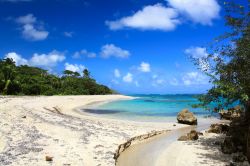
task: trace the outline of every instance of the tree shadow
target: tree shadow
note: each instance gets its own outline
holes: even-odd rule
[[[208,164],[209,165],[216,165],[220,163],[230,164],[230,162],[232,159],[231,155],[226,154],[222,153],[221,148],[221,143],[223,142],[225,135],[219,134],[221,135],[214,134],[214,136],[212,137],[204,137],[202,136],[196,141],[185,142],[186,145],[195,145],[195,148],[198,150],[194,153],[198,156],[198,158],[202,160],[197,161],[200,163],[198,164],[204,165]]]

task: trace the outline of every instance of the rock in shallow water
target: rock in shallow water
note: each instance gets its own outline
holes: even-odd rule
[[[192,112],[191,112],[187,109],[186,109],[182,110],[182,111],[178,113],[177,118],[178,123],[186,124],[191,125],[197,125],[197,119]]]

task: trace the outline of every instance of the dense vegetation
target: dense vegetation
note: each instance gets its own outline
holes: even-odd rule
[[[201,68],[206,64],[207,68],[201,70],[210,77],[210,80],[213,86],[208,92],[208,93],[200,97],[201,105],[204,106],[208,105],[212,103],[217,104],[218,108],[221,109],[226,106],[235,102],[235,101],[239,101],[244,107],[247,112],[250,112],[250,17],[249,6],[249,0],[247,6],[238,5],[234,3],[230,2],[225,2],[225,9],[227,14],[225,15],[226,25],[232,30],[221,36],[215,40],[208,56],[196,59],[194,59],[195,63]]]
[[[230,31],[216,39],[210,50],[210,55],[198,59],[194,59],[194,62],[202,69],[202,65],[206,64],[207,68],[202,70],[206,74],[210,77],[211,82],[213,86],[207,93],[199,98],[201,102],[199,106],[208,106],[212,103],[217,105],[216,111],[224,109],[229,105],[235,102],[239,102],[244,109],[244,111],[240,118],[233,120],[230,126],[230,132],[227,134],[231,141],[230,146],[236,145],[236,147],[243,147],[243,151],[247,156],[250,162],[250,10],[249,12],[250,4],[249,0],[240,5],[232,2],[224,2],[226,14],[225,16],[226,24],[229,27]]]
[[[62,77],[57,76],[49,73],[46,70],[36,67],[27,66],[27,65],[16,66],[14,61],[9,58],[4,59],[0,59],[0,94],[9,95],[87,95],[106,94],[110,94],[114,91],[103,85],[97,84],[95,80],[90,76],[90,72],[86,69],[84,69],[82,77],[78,72],[74,72],[69,70],[65,70]]]

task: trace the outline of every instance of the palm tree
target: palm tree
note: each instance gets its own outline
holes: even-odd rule
[[[83,72],[83,78],[85,78],[89,79],[90,77],[90,72],[86,69],[84,69]]]
[[[0,66],[4,79],[5,85],[3,91],[3,93],[4,95],[8,93],[8,88],[9,86],[13,81],[15,77],[16,69],[15,63],[12,58],[7,58],[2,61],[1,60]]]

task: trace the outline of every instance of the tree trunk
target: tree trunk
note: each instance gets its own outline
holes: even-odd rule
[[[9,80],[7,80],[5,84],[5,86],[3,90],[3,95],[7,95],[8,91],[8,87],[11,81]]]
[[[249,163],[250,161],[250,100],[248,100],[245,105],[245,110],[246,108],[245,113],[245,122],[246,122],[248,126],[247,134],[247,138],[246,142],[247,140],[246,146],[247,144],[246,151],[246,155],[248,159]]]

